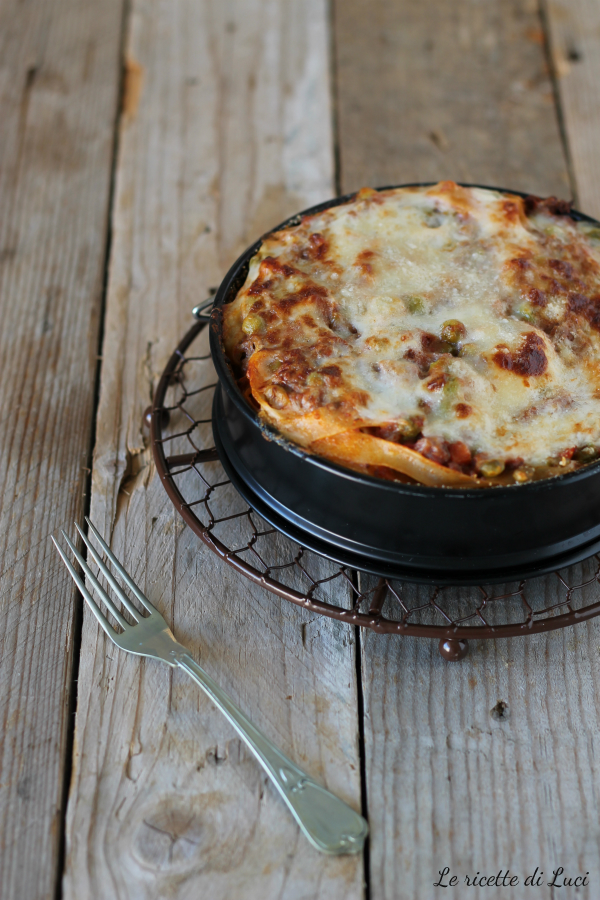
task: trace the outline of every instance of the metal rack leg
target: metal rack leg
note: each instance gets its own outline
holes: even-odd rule
[[[461,639],[446,639],[442,638],[439,643],[438,648],[441,655],[446,661],[458,661],[464,658],[468,652],[468,641]]]

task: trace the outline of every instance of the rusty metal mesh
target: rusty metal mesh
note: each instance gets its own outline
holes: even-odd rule
[[[300,546],[265,522],[239,495],[226,476],[213,446],[211,408],[216,379],[209,352],[200,352],[204,343],[203,324],[198,322],[183,339],[165,369],[155,397],[152,426],[152,443],[157,469],[167,491],[182,517],[211,550],[242,574],[276,594],[313,611],[381,632],[419,635],[445,639],[499,637],[550,630],[579,622],[600,613],[600,554],[574,566],[546,576],[505,585],[469,587],[435,587],[384,579],[351,570]],[[193,343],[198,345],[195,356],[189,350]]]

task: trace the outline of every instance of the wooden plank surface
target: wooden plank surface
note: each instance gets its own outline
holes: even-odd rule
[[[48,534],[82,516],[90,455],[115,118],[117,114],[122,13],[122,0],[95,3],[88,0],[35,0],[26,4],[5,0],[0,3],[0,313],[0,677],[0,897],[12,900],[54,897],[59,862],[71,687],[75,590],[53,550]]]
[[[562,116],[567,135],[575,185],[578,208],[590,215],[600,218],[600,179],[598,175],[598,137],[600,133],[600,108],[599,104],[600,56],[598,49],[600,38],[600,5],[593,0],[547,0],[544,5],[548,24],[553,66],[557,82]]]
[[[441,177],[569,197],[571,191],[560,147],[552,84],[546,64],[537,0],[453,0],[334,0],[337,96],[342,186],[346,192],[360,187],[437,180]]]
[[[158,480],[140,422],[169,354],[192,321],[190,311],[221,278],[239,249],[289,213],[333,194],[333,178],[325,2],[317,0],[295,5],[263,0],[227,3],[187,0],[170,3],[133,0],[129,27],[127,110],[122,122],[100,402],[93,476],[92,517],[139,583],[170,621],[178,637],[278,745],[357,809],[360,805],[355,644],[351,629],[310,615],[258,589],[219,562],[180,521]],[[94,620],[87,616],[83,628],[73,780],[68,809],[65,898],[243,898],[362,898],[362,857],[326,858],[309,847],[262,773],[221,716],[182,673],[124,655],[106,643]],[[277,539],[264,551],[281,560],[286,548]],[[240,538],[235,522],[222,536],[232,541]],[[348,601],[348,589],[332,586],[338,601]],[[228,510],[236,501],[231,492],[220,507]],[[198,379],[211,379],[210,371],[199,371]]]
[[[371,828],[370,895],[373,900],[426,900],[439,896],[467,896],[464,875],[493,874],[509,869],[520,878],[520,887],[471,889],[476,897],[596,897],[599,883],[599,722],[596,699],[600,690],[597,647],[600,627],[597,621],[546,636],[476,643],[465,661],[449,665],[440,658],[435,641],[362,635],[362,664],[368,811]],[[337,2],[335,9],[340,150],[344,192],[360,185],[450,178],[509,186],[543,194],[571,195],[544,51],[544,36],[534,3],[375,2]],[[571,878],[589,872],[589,887],[550,889],[551,871],[560,865]],[[433,887],[445,865],[460,878],[456,889]],[[546,873],[541,887],[526,888],[522,880],[538,866]],[[583,191],[590,198],[598,188],[591,169]],[[588,76],[588,106],[598,105],[598,94],[592,99],[593,80]],[[537,593],[551,593],[550,581],[544,580]]]
[[[462,897],[469,893],[499,898],[510,892],[503,886],[467,891],[463,876],[495,875],[501,870],[519,878],[519,885],[511,889],[515,897],[539,896],[551,900],[558,896],[594,898],[600,881],[599,828],[600,765],[597,758],[600,727],[597,700],[600,661],[597,650],[600,626],[596,620],[567,629],[526,638],[471,642],[468,657],[459,663],[446,663],[439,654],[435,640],[365,636],[362,655],[365,714],[365,742],[369,817],[372,831],[370,883],[373,898],[434,898],[442,891],[433,887],[445,866],[460,879],[455,889],[448,887],[443,896]],[[526,595],[533,606],[558,600],[562,593],[555,578],[533,581]],[[588,873],[588,888],[552,890],[547,885],[560,865],[569,878]],[[573,567],[567,576],[574,585],[593,574],[598,562]],[[541,885],[533,890],[523,884],[537,865],[544,874]],[[410,606],[431,589],[407,587],[404,599]],[[598,588],[594,582],[586,591],[586,603],[597,600]]]

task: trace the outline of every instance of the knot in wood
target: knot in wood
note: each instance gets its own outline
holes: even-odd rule
[[[196,867],[205,844],[211,844],[212,830],[210,824],[203,821],[197,813],[166,797],[160,807],[148,811],[139,823],[133,838],[133,851],[135,856],[142,865],[157,872],[177,872]]]

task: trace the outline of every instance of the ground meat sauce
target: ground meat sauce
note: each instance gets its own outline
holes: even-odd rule
[[[552,196],[548,198],[541,198],[534,195],[529,195],[524,200],[524,205],[525,211],[528,216],[539,212],[547,212],[555,216],[571,216],[572,201],[564,201]]]
[[[571,312],[582,315],[596,331],[600,331],[600,294],[593,297],[588,297],[583,294],[577,293],[570,293],[568,300],[568,308]]]
[[[525,335],[523,342],[517,350],[512,352],[507,347],[499,347],[493,358],[495,363],[500,367],[523,377],[540,376],[546,371],[548,363],[542,338],[533,333]]]

